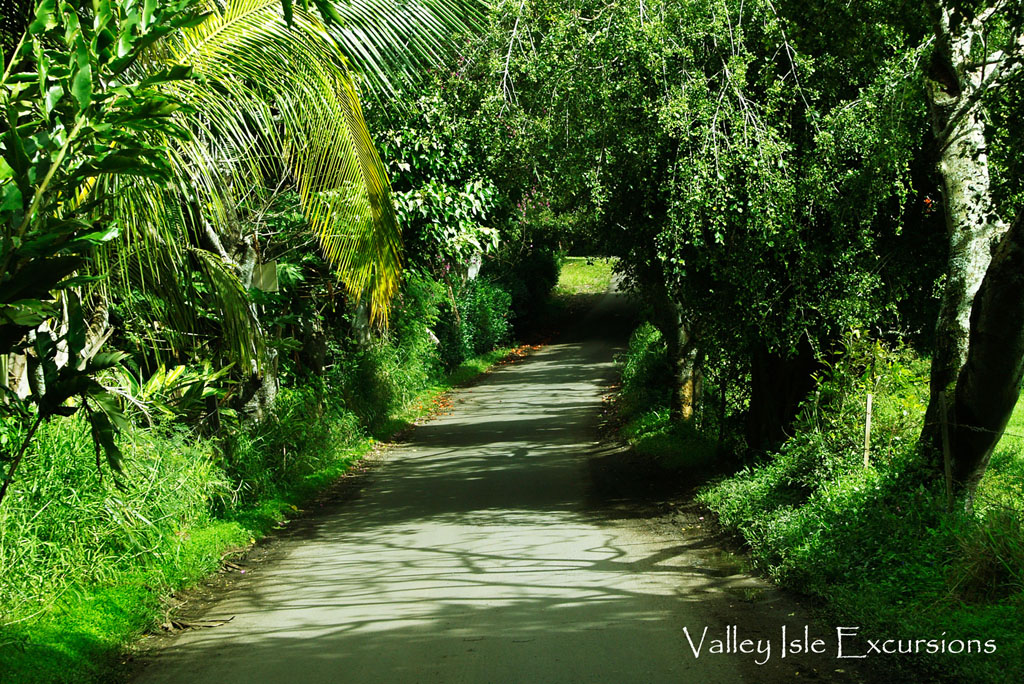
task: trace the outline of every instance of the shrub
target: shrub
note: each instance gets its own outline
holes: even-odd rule
[[[365,434],[359,417],[342,402],[331,401],[327,383],[307,380],[303,386],[296,388],[281,388],[271,417],[225,438],[223,445],[225,470],[232,484],[231,500],[224,502],[221,512],[244,504],[248,505],[275,495],[293,485],[307,475],[327,466],[338,457],[339,452],[354,445]]]
[[[508,247],[495,258],[486,261],[481,275],[506,291],[510,298],[510,324],[520,334],[545,311],[551,292],[558,281],[562,255],[554,247],[542,244],[514,252]]]
[[[852,337],[830,363],[799,417],[794,435],[774,455],[702,490],[698,498],[718,514],[719,523],[745,540],[755,565],[785,585],[826,599],[836,617],[895,638],[929,638],[944,632],[959,638],[997,638],[999,655],[984,659],[919,658],[896,665],[891,678],[899,682],[962,676],[969,671],[972,681],[1020,681],[1022,650],[1008,625],[1019,620],[1024,597],[1024,542],[1020,511],[1008,505],[1020,491],[1004,485],[1007,472],[1014,481],[1024,469],[1019,455],[998,451],[983,484],[976,513],[946,512],[942,486],[921,486],[915,446],[927,398],[927,365],[901,349],[891,350]],[[874,389],[873,425],[869,465],[863,462],[865,393]]]
[[[625,418],[632,418],[650,410],[668,406],[671,391],[670,368],[665,345],[660,332],[652,323],[645,322],[631,336],[627,351],[616,360],[620,368],[622,385],[621,394],[621,411]]]
[[[509,316],[511,301],[510,295],[500,287],[481,280],[469,281],[463,290],[460,297],[464,323],[463,333],[466,338],[466,346],[475,354],[482,354],[495,348],[508,340],[510,331]]]
[[[500,287],[481,279],[474,279],[462,285],[456,293],[454,307],[451,301],[443,302],[439,308],[439,321],[437,331],[440,349],[440,357],[445,368],[451,370],[473,355],[487,352],[508,341],[510,330],[510,295]]]
[[[393,321],[388,340],[397,348],[397,364],[404,372],[399,378],[397,392],[400,402],[404,404],[429,384],[440,377],[443,371],[440,347],[436,334],[441,315],[440,308],[447,299],[445,286],[427,276],[409,271],[402,291],[394,307]]]

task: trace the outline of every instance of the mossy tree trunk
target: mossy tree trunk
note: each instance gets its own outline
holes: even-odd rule
[[[966,361],[957,378],[955,396],[949,415],[953,481],[957,491],[971,499],[1019,399],[1024,371],[1024,214],[1020,214],[999,244],[975,299],[970,321],[969,349]]]
[[[990,421],[982,416],[988,403],[977,392],[977,378],[972,389],[961,392],[959,383],[969,378],[962,373],[975,342],[973,309],[976,297],[992,261],[993,248],[1008,230],[993,203],[982,100],[1019,72],[1023,38],[1019,26],[998,49],[978,55],[978,46],[988,45],[989,22],[1000,16],[993,7],[969,18],[942,2],[935,2],[932,7],[936,43],[926,75],[938,170],[941,180],[948,246],[946,277],[935,334],[935,351],[932,361],[929,404],[920,441],[924,451],[941,472],[943,455],[942,426],[946,421],[954,431],[951,455],[958,493],[971,490],[983,473],[989,456],[981,455],[962,431],[971,427],[956,421]],[[970,377],[995,361],[984,357],[995,350],[989,345],[973,354],[975,370],[970,371]],[[942,416],[942,395],[956,395],[956,403],[948,409],[950,415]],[[998,317],[990,310],[977,321],[991,336],[991,325],[985,322]],[[978,406],[968,406],[969,401],[979,401]],[[1007,283],[1005,273],[999,279]]]

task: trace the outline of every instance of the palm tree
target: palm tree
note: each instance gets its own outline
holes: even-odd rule
[[[475,0],[424,0],[398,3],[393,0],[359,0],[335,5],[328,25],[302,7],[283,8],[279,0],[206,0],[209,16],[200,25],[174,33],[154,50],[140,69],[151,72],[189,66],[195,78],[175,82],[173,95],[191,106],[180,117],[185,139],[164,138],[176,179],[172,185],[114,177],[107,180],[122,224],[122,241],[107,251],[116,268],[113,286],[133,284],[161,302],[165,343],[195,323],[194,293],[184,292],[178,275],[193,264],[206,282],[205,291],[222,314],[223,334],[230,357],[250,368],[261,359],[260,333],[246,295],[257,256],[237,207],[268,201],[274,186],[287,181],[299,191],[303,212],[325,255],[352,296],[366,304],[373,319],[386,324],[389,304],[398,286],[401,269],[400,231],[393,208],[388,178],[363,120],[359,86],[381,99],[393,98],[421,67],[436,60],[453,33],[470,31],[481,10]]]
[[[309,12],[292,8],[289,25],[277,0],[120,0],[101,2],[39,2],[32,26],[6,21],[0,25],[5,57],[0,92],[5,115],[0,123],[0,371],[0,405],[38,426],[41,420],[87,408],[96,438],[115,467],[118,457],[111,433],[124,419],[94,375],[117,362],[118,354],[96,354],[109,332],[84,313],[79,292],[95,280],[82,271],[97,268],[97,245],[115,277],[91,293],[93,301],[109,301],[110,291],[151,284],[161,307],[148,329],[185,332],[196,315],[194,295],[178,286],[179,275],[197,269],[235,358],[254,370],[261,358],[261,335],[245,290],[255,251],[241,228],[237,207],[249,195],[264,196],[270,178],[291,182],[299,189],[305,216],[344,284],[383,321],[400,276],[400,245],[388,180],[363,123],[353,63],[364,69],[366,86],[383,96],[424,60],[432,58],[451,30],[465,30],[476,17],[476,0],[355,0],[333,10],[330,29]],[[21,354],[20,377],[29,389],[7,389],[9,354]],[[0,500],[32,438],[34,426],[23,439],[0,491]],[[404,58],[384,59],[384,48],[411,49]],[[198,2],[209,11],[203,19],[193,12]],[[12,26],[23,30],[20,39],[10,35]],[[182,79],[191,68],[196,78]]]

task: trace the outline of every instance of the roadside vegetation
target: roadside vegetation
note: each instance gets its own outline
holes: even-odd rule
[[[216,567],[221,549],[247,542],[417,411],[431,388],[514,340],[550,326],[550,291],[577,302],[615,282],[639,301],[644,319],[622,360],[623,435],[679,478],[716,478],[699,495],[769,577],[824,600],[834,615],[890,637],[996,640],[996,654],[900,656],[898,673],[999,682],[1024,680],[1022,641],[1012,630],[1024,617],[1024,417],[1018,404],[1024,369],[1024,117],[1024,5],[1016,0],[932,0],[926,3],[771,0],[494,0],[314,0],[16,0],[0,19],[0,479],[0,678],[80,676],[154,615],[159,595]]]
[[[322,373],[286,372],[272,412],[257,424],[223,423],[216,433],[182,423],[140,424],[121,434],[118,444],[125,455],[123,486],[96,470],[88,423],[79,416],[46,424],[34,438],[33,455],[0,511],[0,616],[3,620],[0,661],[4,682],[105,681],[122,648],[144,631],[165,621],[162,598],[220,568],[226,552],[242,550],[282,523],[315,494],[323,490],[376,445],[431,410],[434,400],[445,390],[480,373],[509,351],[508,300],[497,287],[482,284],[471,287],[465,302],[477,301],[479,288],[491,294],[449,336],[452,348],[432,343],[421,317],[437,317],[441,288],[413,279],[397,312],[391,333],[364,347],[337,347],[331,334]]]
[[[1024,533],[1019,516],[1024,499],[1024,403],[1018,404],[977,493],[972,511],[948,510],[944,487],[920,485],[916,446],[928,400],[928,362],[906,348],[891,350],[854,333],[826,364],[794,423],[793,434],[777,451],[761,454],[745,453],[734,429],[709,402],[690,424],[670,421],[666,349],[658,331],[647,322],[634,332],[628,351],[619,359],[623,385],[616,402],[624,423],[620,433],[640,453],[655,459],[666,475],[703,484],[696,498],[715,513],[722,528],[742,541],[753,567],[782,586],[820,598],[829,624],[857,625],[868,638],[994,640],[996,653],[902,655],[887,661],[893,681],[956,681],[1017,682],[1024,676],[1024,653],[1018,627],[1024,600]],[[867,394],[872,394],[872,428],[865,450]]]
[[[507,353],[521,323],[545,302],[558,273],[554,252],[497,191],[483,164],[446,146],[460,131],[411,116],[417,105],[412,88],[426,88],[427,68],[451,58],[452,38],[478,26],[481,7],[474,1],[340,4],[182,0],[86,2],[16,2],[0,19],[4,121],[0,128],[0,466],[0,680],[6,682],[104,682],[126,643],[166,620],[163,601],[172,591],[196,582],[288,518],[376,446],[430,411],[439,393],[484,371]],[[386,122],[399,111],[408,125],[396,133]]]

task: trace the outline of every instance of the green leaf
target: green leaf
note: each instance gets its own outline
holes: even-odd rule
[[[14,212],[23,209],[24,204],[23,195],[21,191],[13,181],[4,184],[2,187],[2,194],[0,194],[0,212]]]
[[[87,62],[82,67],[81,65],[74,77],[72,88],[72,92],[79,104],[81,110],[85,110],[92,102],[93,85],[92,80],[92,71],[91,64]]]
[[[17,126],[17,111],[13,105],[8,105],[6,112],[7,116],[8,130],[3,137],[5,145],[5,160],[13,171],[13,176],[17,182],[20,178],[19,186],[24,192],[28,184],[26,176],[31,162],[24,148],[24,142],[21,136],[16,134]]]
[[[115,367],[119,365],[128,358],[128,354],[121,352],[102,352],[96,354],[90,361],[87,368],[90,373],[98,372],[104,370]]]
[[[37,6],[36,11],[35,19],[30,25],[28,30],[31,35],[37,35],[56,26],[56,20],[54,16],[55,4],[55,0],[41,0]]]
[[[49,291],[56,288],[58,283],[65,277],[80,267],[82,261],[81,257],[61,256],[54,258],[33,258],[23,267],[12,273],[0,291],[0,302],[14,303],[22,299],[41,299],[48,296]],[[24,256],[22,249],[18,255],[20,259]]]
[[[100,244],[108,242],[112,240],[118,236],[120,232],[118,227],[115,225],[102,230],[89,233],[78,237],[77,240],[87,241],[96,244]]]
[[[120,58],[128,57],[132,51],[135,37],[129,29],[123,28],[117,43],[117,56]],[[115,72],[119,70],[120,64],[116,63],[111,65]]]
[[[127,429],[130,427],[126,418],[117,403],[116,398],[96,382],[92,380],[92,386],[87,392],[90,399],[92,399],[103,412],[115,428],[120,429]]]
[[[192,73],[192,67],[188,65],[176,65],[168,69],[163,69],[143,79],[139,84],[140,88],[148,87],[152,85],[169,81],[182,80],[189,78]]]
[[[54,286],[54,290],[61,290],[71,288],[75,288],[99,282],[105,279],[103,275],[78,275],[71,278],[66,279]]]
[[[316,6],[325,22],[329,24],[332,23],[338,26],[345,26],[345,21],[334,6],[330,0],[314,0]]]
[[[49,116],[59,101],[63,94],[63,88],[58,85],[54,85],[47,90],[44,102],[44,108],[47,116]]]
[[[145,2],[142,19],[142,28],[145,30],[151,25],[157,5],[157,0],[145,0]]]
[[[94,28],[98,31],[109,24],[112,18],[111,8],[111,4],[109,0],[101,0],[97,5],[96,14],[94,22]]]
[[[0,306],[0,314],[15,325],[27,327],[34,327],[40,324],[57,313],[57,309],[54,304],[37,300],[25,299]]]
[[[116,430],[105,412],[90,412],[89,419],[93,439],[97,449],[103,449],[108,465],[112,471],[118,474],[122,473],[122,455],[115,441]]]

